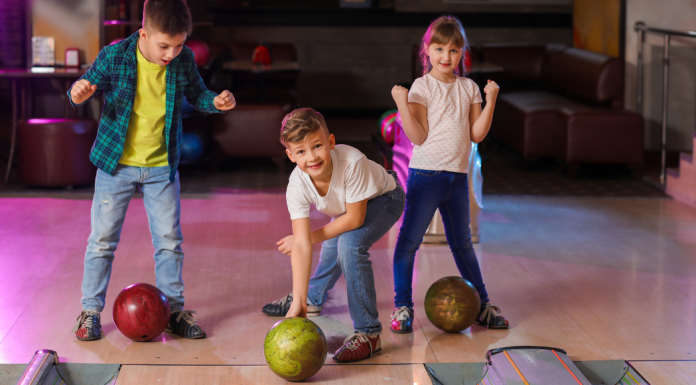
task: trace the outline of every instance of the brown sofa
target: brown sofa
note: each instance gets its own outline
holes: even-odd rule
[[[623,109],[624,62],[618,58],[571,47],[555,45],[487,44],[480,47],[481,60],[501,65],[505,72],[486,76],[500,84],[501,88],[491,129],[491,135],[512,147],[526,158],[555,157],[567,164],[569,173],[583,163],[624,163],[639,169],[643,158],[643,121],[640,115]]]
[[[31,119],[21,122],[18,126],[18,137],[19,173],[20,179],[24,184],[38,186],[76,186],[93,184],[97,168],[89,161],[89,154],[97,135],[97,122],[91,119],[77,118],[54,118],[50,119]]]

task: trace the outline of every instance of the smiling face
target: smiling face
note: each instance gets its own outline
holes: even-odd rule
[[[160,65],[167,65],[180,54],[187,37],[187,33],[182,33],[172,36],[156,31],[156,30],[149,32],[142,28],[138,31],[140,32],[139,47],[142,54],[148,61]]]
[[[296,143],[287,143],[286,153],[292,162],[296,163],[300,170],[308,174],[314,180],[320,180],[325,181],[330,180],[332,169],[332,163],[330,150],[335,149],[335,138],[333,134],[329,134],[327,129],[322,128],[306,136],[302,142]]]
[[[432,66],[431,75],[434,71],[443,76],[451,76],[461,61],[463,53],[463,48],[456,45],[452,42],[450,42],[445,45],[437,44],[432,44],[428,46],[428,54],[430,62]]]

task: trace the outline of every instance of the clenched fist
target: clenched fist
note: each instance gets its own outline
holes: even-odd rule
[[[499,87],[496,82],[489,80],[488,80],[486,85],[484,88],[484,92],[486,95],[486,102],[489,103],[494,103],[497,97],[499,91]]]
[[[391,93],[393,98],[397,105],[397,106],[402,105],[407,105],[408,103],[408,93],[409,93],[408,89],[398,85],[397,85],[395,86],[394,86]]]
[[[90,98],[94,94],[97,89],[97,85],[92,85],[87,79],[82,79],[75,82],[71,90],[71,98],[74,104],[81,104]]]
[[[214,99],[214,107],[221,111],[225,111],[233,109],[236,105],[236,101],[232,93],[226,90],[219,95]]]

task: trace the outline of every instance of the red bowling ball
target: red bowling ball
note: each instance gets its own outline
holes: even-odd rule
[[[140,283],[129,286],[120,292],[115,300],[113,308],[113,317],[117,328],[123,335],[135,341],[148,341],[155,338],[161,334],[167,326],[170,315],[170,306],[166,297],[158,288],[152,285],[144,283]]]
[[[194,59],[197,66],[201,67],[206,65],[210,59],[210,50],[208,46],[205,42],[197,40],[189,40],[184,44],[188,47],[193,51],[194,55]]]

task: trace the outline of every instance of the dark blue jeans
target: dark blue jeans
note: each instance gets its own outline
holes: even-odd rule
[[[436,209],[439,209],[442,217],[447,241],[453,254],[457,267],[462,277],[472,283],[479,293],[482,304],[489,301],[479,266],[471,240],[469,206],[468,175],[463,173],[414,169],[409,169],[408,184],[404,217],[398,238],[393,261],[393,267],[395,286],[395,307],[408,306],[413,308],[412,284],[415,254],[434,215]]]

